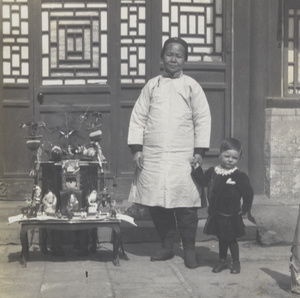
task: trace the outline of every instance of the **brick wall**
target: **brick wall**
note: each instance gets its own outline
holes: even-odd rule
[[[270,198],[284,202],[300,202],[300,109],[267,108],[265,112],[266,119],[265,130],[265,163],[266,167],[265,188],[265,192]]]

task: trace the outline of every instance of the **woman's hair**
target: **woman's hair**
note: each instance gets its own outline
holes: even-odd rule
[[[175,38],[170,38],[166,40],[163,46],[161,53],[161,58],[163,58],[163,56],[166,50],[167,45],[171,43],[175,43],[179,44],[183,46],[185,50],[185,61],[187,61],[188,57],[188,44],[182,39],[178,37],[173,37]]]
[[[242,145],[240,141],[234,138],[226,138],[221,142],[220,149],[220,153],[221,153],[228,150],[234,150],[240,153],[240,157],[242,154]]]

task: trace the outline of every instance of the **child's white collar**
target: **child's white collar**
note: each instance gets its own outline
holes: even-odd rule
[[[214,168],[214,169],[217,174],[224,176],[232,174],[234,171],[238,169],[239,168],[235,167],[233,168],[228,170],[223,168],[219,165]]]

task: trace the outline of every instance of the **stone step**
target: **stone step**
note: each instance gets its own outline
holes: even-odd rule
[[[124,243],[129,242],[127,243],[144,242],[159,242],[160,240],[152,221],[150,220],[136,220],[137,227],[135,227],[126,223],[122,224],[122,238]],[[248,220],[244,220],[246,228],[246,235],[240,238],[241,241],[255,241],[257,232],[257,226]],[[196,239],[197,242],[206,241],[217,238],[214,236],[206,235],[202,232],[206,221],[207,220],[203,218],[199,219],[197,232]],[[179,233],[177,233],[177,242],[180,238]]]
[[[159,242],[160,240],[152,221],[148,220],[136,220],[137,227],[125,222],[121,222],[122,238],[123,243],[155,242]],[[5,227],[3,224],[1,228],[2,232],[0,244],[20,244],[20,225],[16,222]],[[246,235],[239,240],[244,241],[256,241],[257,226],[247,220],[245,220],[246,230]],[[200,242],[203,241],[207,241],[212,239],[216,239],[216,237],[203,234],[203,230],[205,222],[205,219],[200,219],[198,224],[198,228],[196,237],[196,241]],[[111,242],[111,228],[103,228],[98,230],[98,242]],[[40,229],[36,228],[28,231],[28,235],[29,243],[35,244],[39,244],[39,230]],[[73,232],[64,231],[64,244],[70,244],[75,242],[75,237]],[[180,240],[179,233],[176,238],[178,242]]]
[[[122,236],[123,243],[152,242],[160,242],[160,240],[149,214],[146,209],[139,208],[124,200],[123,203],[118,204],[117,207],[118,212],[127,214],[135,218],[135,222],[137,227],[123,221],[121,224]],[[5,202],[7,203],[0,202],[0,225],[1,231],[0,240],[0,244],[20,244],[20,224],[18,223],[8,224],[8,217],[20,214],[20,209],[25,206],[23,202]],[[216,238],[214,236],[210,236],[203,234],[203,230],[207,215],[206,207],[199,210],[198,215],[199,220],[196,241],[205,241]],[[240,239],[242,240],[256,241],[257,234],[257,226],[245,218],[244,222],[246,226],[246,235]],[[98,238],[99,242],[106,242],[111,241],[111,229],[107,228],[98,229]],[[29,242],[35,244],[39,244],[39,228],[29,230],[28,234]],[[75,242],[74,232],[65,231],[64,234],[65,243],[67,244]],[[177,242],[180,239],[179,234],[177,236]]]

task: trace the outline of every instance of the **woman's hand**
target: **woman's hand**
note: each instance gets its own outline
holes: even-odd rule
[[[135,169],[137,169],[137,168],[141,170],[143,169],[143,153],[141,151],[137,151],[139,152],[134,153],[133,157],[133,161]]]
[[[199,154],[195,154],[191,163],[191,166],[196,169],[198,166],[202,166],[203,160],[201,155]]]

